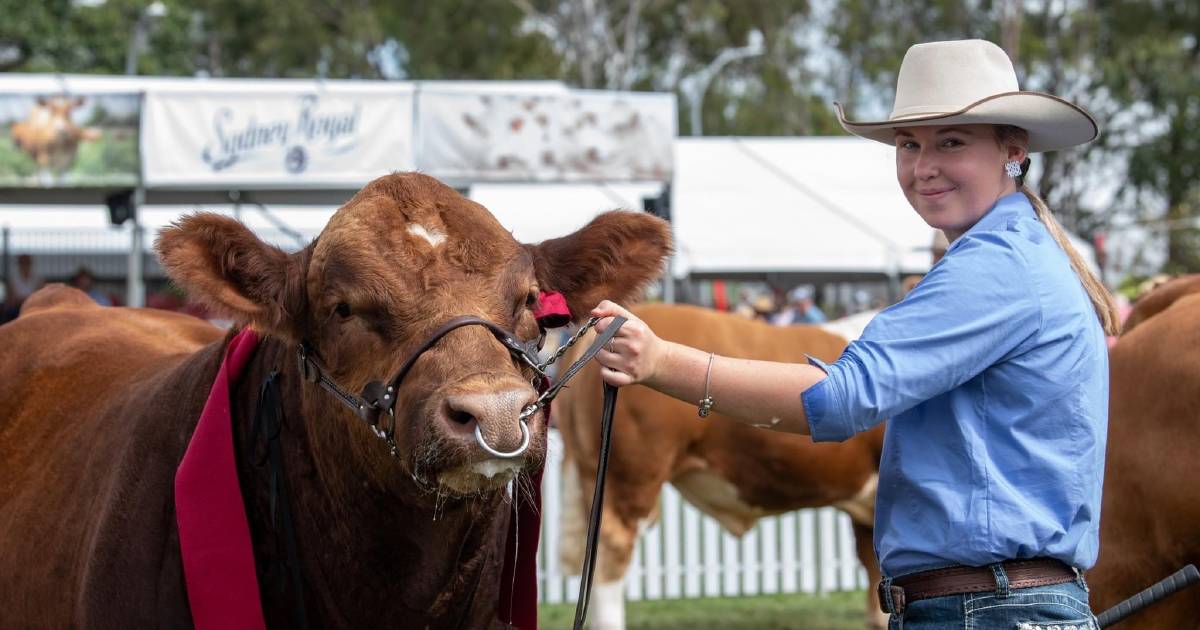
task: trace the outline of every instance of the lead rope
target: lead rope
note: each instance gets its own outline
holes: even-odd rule
[[[309,626],[306,610],[304,589],[290,495],[283,458],[280,437],[284,420],[278,381],[281,375],[277,370],[272,370],[260,387],[258,405],[248,442],[251,462],[255,467],[269,466],[269,525],[275,538],[274,542],[277,554],[282,537],[284,571],[287,577],[275,575],[277,579],[290,580],[295,614],[296,629],[307,630]],[[257,436],[262,432],[265,443],[262,459],[254,457]],[[286,597],[285,586],[281,594]]]
[[[601,525],[605,480],[611,445],[611,434],[618,388],[605,383],[603,389],[603,398],[601,428],[601,439],[596,482],[593,495],[585,551],[585,561],[581,576],[580,590],[576,610],[574,625],[574,630],[582,630],[588,611],[596,558],[598,533]]]
[[[581,630],[586,619],[594,574],[599,530],[601,523],[605,480],[611,445],[611,436],[617,392],[617,388],[605,383],[603,390],[601,429],[601,442],[597,472],[585,549],[585,555],[573,629]],[[616,334],[626,321],[623,317],[613,317],[612,323],[568,369],[521,414],[522,420],[553,399],[564,385],[580,371]],[[594,317],[589,320],[545,362],[534,367],[541,374],[598,322],[599,318]]]
[[[596,559],[598,536],[602,518],[604,486],[611,444],[611,433],[617,392],[616,388],[606,383],[603,389],[603,399],[601,425],[601,442],[597,472],[585,549],[584,565],[581,572],[581,579],[574,623],[575,630],[581,630],[586,619],[589,604]],[[597,338],[583,355],[565,371],[553,386],[546,390],[535,404],[540,405],[546,400],[552,400],[561,388],[583,368],[616,334],[626,321],[624,317],[614,317],[609,327]],[[566,349],[578,341],[586,331],[598,322],[598,318],[591,318],[545,365],[547,366],[562,355]]]

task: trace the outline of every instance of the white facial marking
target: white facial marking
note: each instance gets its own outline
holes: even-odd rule
[[[435,229],[431,230],[425,226],[420,224],[410,224],[407,229],[409,233],[424,239],[433,246],[436,247],[446,240],[446,235]]]

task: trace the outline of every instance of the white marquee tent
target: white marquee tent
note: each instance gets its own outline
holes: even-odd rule
[[[675,143],[675,175],[672,187],[672,208],[676,253],[673,270],[675,277],[759,276],[769,274],[885,276],[893,269],[902,274],[927,271],[933,232],[910,207],[896,183],[892,150],[882,144],[842,137],[777,138],[678,138]],[[620,207],[640,209],[642,198],[658,194],[660,183],[624,184],[483,184],[471,187],[471,196],[488,207],[523,240],[546,239],[581,226],[599,211]],[[1076,237],[1075,246],[1095,268],[1092,247]]]

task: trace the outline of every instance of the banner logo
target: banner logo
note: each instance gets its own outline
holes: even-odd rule
[[[348,110],[325,112],[319,110],[319,98],[313,94],[300,97],[300,107],[295,117],[261,121],[253,115],[241,122],[233,108],[223,107],[216,110],[213,119],[213,139],[202,149],[201,158],[215,172],[223,171],[251,158],[270,159],[273,153],[289,173],[298,174],[304,172],[310,162],[309,153],[317,150],[330,154],[339,154],[352,150],[357,143],[357,134],[361,113],[361,104],[356,103]]]

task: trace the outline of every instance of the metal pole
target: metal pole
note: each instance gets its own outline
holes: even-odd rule
[[[140,208],[144,200],[145,190],[140,186],[134,190],[133,205],[133,215],[131,225],[131,238],[128,265],[126,305],[132,307],[141,307],[145,305],[145,289],[143,273],[144,245],[144,231],[140,223]]]
[[[140,54],[140,50],[146,28],[146,15],[143,11],[139,16],[135,24],[126,53],[125,64],[125,75],[136,75],[137,59]]]
[[[667,207],[671,209],[668,224],[672,247],[672,252],[668,255],[666,263],[666,272],[663,278],[663,285],[662,302],[673,305],[676,301],[674,269],[673,271],[675,256],[674,250],[675,236],[675,223],[676,214],[674,208],[674,203],[671,197],[674,188],[669,182],[661,194],[666,196],[666,201]]]
[[[126,51],[125,64],[125,75],[137,75],[137,62],[148,38],[151,19],[163,17],[166,13],[166,7],[161,0],[157,0],[140,10],[131,35],[129,44]]]
[[[689,136],[702,136],[702,106],[704,97],[711,81],[724,66],[731,62],[764,54],[765,46],[762,33],[756,30],[750,33],[747,45],[743,47],[724,49],[704,68],[680,80],[679,90],[688,102],[689,118]],[[666,303],[675,303],[675,280],[673,274],[674,251],[667,260],[667,272],[664,277],[664,282],[662,299]],[[673,245],[675,241],[674,214],[671,221],[671,236]],[[671,186],[668,182],[667,195],[671,194]]]
[[[2,271],[6,291],[5,295],[6,299],[10,298],[8,292],[12,290],[10,271],[10,229],[6,224],[2,229],[2,245],[3,267]]]
[[[680,80],[679,87],[689,104],[689,135],[694,136],[702,136],[702,105],[705,94],[711,81],[724,66],[734,61],[762,55],[766,51],[762,34],[758,30],[750,32],[748,43],[745,47],[723,49],[706,67]]]

